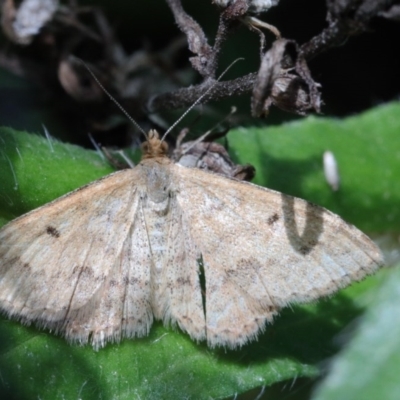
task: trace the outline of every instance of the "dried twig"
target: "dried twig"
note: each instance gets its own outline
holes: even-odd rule
[[[45,54],[44,58],[31,57],[35,52],[24,51],[18,38],[13,40],[18,44],[16,53],[0,51],[0,64],[15,73],[28,77],[48,90],[52,90],[60,84],[78,102],[98,101],[93,107],[93,111],[97,110],[102,97],[88,91],[85,76],[74,70],[67,63],[69,54],[83,57],[96,69],[100,71],[103,83],[114,91],[115,96],[137,119],[143,116],[143,104],[147,105],[147,111],[154,112],[189,107],[213,85],[212,90],[202,99],[201,103],[246,94],[253,92],[253,115],[264,115],[271,104],[288,111],[303,114],[311,110],[319,111],[320,97],[318,86],[313,80],[306,62],[351,36],[367,30],[373,17],[398,18],[400,8],[392,7],[394,0],[327,0],[327,28],[298,49],[297,43],[290,41],[296,48],[296,62],[285,66],[285,57],[271,57],[276,43],[265,53],[265,37],[260,28],[269,28],[279,38],[279,31],[253,17],[251,13],[258,10],[259,1],[245,0],[214,0],[220,10],[219,26],[212,46],[200,25],[184,11],[180,0],[166,0],[180,29],[185,34],[189,49],[194,55],[190,58],[193,68],[203,77],[200,84],[177,90],[172,89],[183,85],[186,70],[177,70],[175,62],[175,49],[166,56],[163,52],[155,53],[142,48],[130,55],[125,54],[123,47],[117,40],[105,16],[95,9],[86,9],[67,6],[58,9],[53,18],[35,35],[35,39],[30,46],[36,46],[36,54]],[[215,82],[222,45],[237,26],[244,23],[260,36],[261,44],[260,53],[262,62],[259,71],[229,81]],[[4,6],[5,16],[2,21],[3,28],[7,33],[14,20],[14,14],[18,11],[15,7],[10,9]],[[100,123],[107,130],[113,115],[110,111],[100,113],[105,121]],[[265,1],[263,7],[276,5],[278,0]],[[99,119],[95,111],[92,118],[99,126]],[[86,59],[87,49],[91,49],[92,58]],[[82,13],[89,13],[91,18],[81,19]],[[6,0],[5,6],[14,5],[14,0]],[[56,0],[41,0],[41,4],[51,3]],[[98,46],[98,52],[93,52],[93,46]],[[166,93],[153,95],[162,90]],[[85,114],[90,114],[86,105]]]
[[[211,100],[217,100],[233,96],[241,96],[252,91],[257,73],[251,73],[244,76],[233,80],[221,82],[209,81],[202,84],[185,88],[155,96],[148,102],[147,107],[148,111],[152,112],[156,112],[167,109],[173,109],[184,108],[192,104],[202,95],[206,92],[211,85],[215,85],[213,90],[204,98],[198,104],[204,104]]]
[[[190,16],[185,12],[181,4],[180,0],[166,0],[173,13],[175,20],[179,27],[185,34],[187,37],[189,50],[197,55],[190,58],[193,68],[197,70],[203,77],[209,77],[211,74],[210,70],[214,69],[212,63],[213,59],[212,55],[213,51],[212,47],[208,44],[207,39],[200,25]]]
[[[305,59],[309,60],[313,58],[317,55],[343,42],[347,37],[359,34],[368,29],[368,25],[371,19],[375,17],[385,10],[389,10],[394,0],[326,0],[328,11],[327,19],[330,25],[307,43],[301,46],[300,52]]]

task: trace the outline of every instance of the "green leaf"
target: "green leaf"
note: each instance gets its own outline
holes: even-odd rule
[[[240,162],[253,164],[257,171],[254,182],[261,185],[317,203],[340,215],[346,220],[363,230],[371,232],[394,230],[398,232],[400,227],[400,187],[397,183],[400,175],[400,117],[400,102],[394,102],[368,111],[360,115],[341,120],[312,117],[279,126],[260,128],[243,128],[230,132],[228,139]],[[322,165],[322,155],[325,150],[332,150],[337,160],[342,184],[338,192],[333,192],[325,181]]]
[[[386,278],[380,288],[375,291],[373,303],[363,317],[350,343],[337,357],[332,363],[330,372],[313,397],[314,400],[330,400],[343,399],[350,400],[354,399],[373,400],[377,399],[396,400],[400,398],[400,290],[400,265],[388,272]]]
[[[46,138],[24,132],[18,132],[8,128],[0,128],[0,171],[2,178],[2,182],[0,186],[0,218],[6,221],[42,205],[74,189],[99,178],[113,171],[109,164],[94,151],[86,150],[77,146],[62,143],[50,138]]]
[[[221,398],[257,387],[300,377],[317,376],[321,362],[338,351],[333,339],[343,328],[363,312],[364,306],[356,301],[361,294],[372,292],[379,281],[375,276],[330,298],[309,306],[296,306],[285,310],[258,340],[234,352],[222,349],[210,350],[205,345],[192,342],[188,336],[156,324],[148,338],[124,341],[96,352],[89,347],[72,346],[53,334],[4,319],[0,321],[0,393],[3,397],[52,399],[63,398],[107,399],[117,397],[121,399],[142,398],[200,399]],[[239,129],[228,134],[233,154],[244,163],[253,163],[257,168],[257,182],[329,207],[360,227],[376,232],[398,229],[398,213],[399,189],[396,184],[399,171],[397,156],[399,123],[395,117],[400,111],[399,105],[395,103],[343,121],[312,118],[278,127]],[[0,217],[5,221],[55,198],[62,194],[111,172],[106,162],[95,152],[4,128],[0,132],[0,176],[5,178],[0,187]],[[322,151],[331,149],[337,157],[342,178],[340,193],[332,193],[323,178],[321,162]],[[389,152],[382,143],[390,143]]]

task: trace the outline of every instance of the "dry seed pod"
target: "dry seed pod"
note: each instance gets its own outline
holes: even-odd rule
[[[174,150],[172,157],[173,160],[181,165],[191,168],[196,167],[207,171],[242,180],[250,181],[255,176],[255,168],[249,164],[244,165],[234,164],[225,148],[219,143],[206,141],[202,142],[190,141],[182,144]]]
[[[258,117],[268,114],[270,106],[273,105],[286,111],[292,112],[297,114],[304,115],[313,110],[319,113],[321,104],[320,94],[318,89],[320,85],[313,81],[310,72],[304,59],[299,56],[297,43],[286,39],[278,39],[274,43],[271,49],[264,56],[254,86],[252,100],[252,112],[253,116]]]

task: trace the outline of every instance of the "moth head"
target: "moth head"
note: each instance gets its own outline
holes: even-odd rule
[[[164,141],[160,140],[158,132],[155,130],[150,130],[147,136],[147,140],[142,144],[142,159],[156,158],[163,157],[167,156],[168,152],[168,144]]]

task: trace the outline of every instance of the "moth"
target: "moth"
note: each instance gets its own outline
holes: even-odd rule
[[[206,341],[210,347],[221,346],[236,348],[255,338],[282,308],[290,304],[307,302],[329,295],[377,270],[384,262],[378,247],[366,235],[328,210],[299,199],[243,181],[176,164],[168,157],[167,145],[155,131],[150,131],[142,147],[142,160],[135,168],[116,172],[57,199],[12,221],[0,230],[0,309],[9,317],[50,330],[65,337],[70,342],[92,345],[96,349],[125,338],[142,337],[148,334],[155,319],[173,327],[178,327],[196,341]]]

